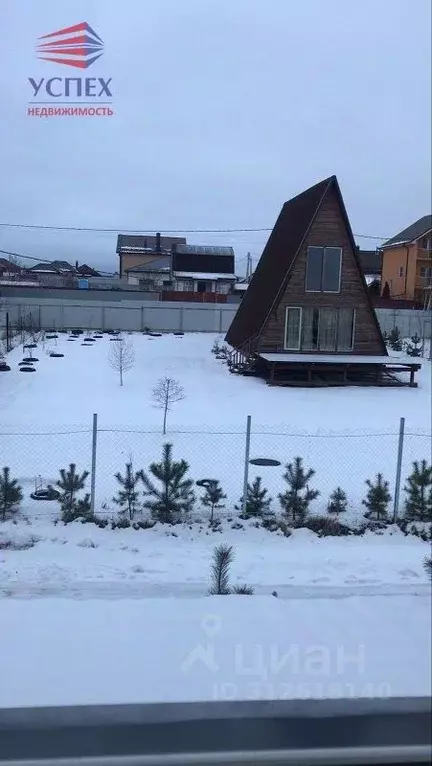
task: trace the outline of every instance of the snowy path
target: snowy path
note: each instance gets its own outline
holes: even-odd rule
[[[100,599],[114,600],[121,599],[174,598],[201,598],[207,594],[208,586],[207,582],[149,583],[117,582],[76,582],[62,585],[58,584],[15,583],[11,581],[7,586],[0,586],[0,598],[28,599],[41,598],[56,598],[81,600]],[[362,585],[345,587],[320,585],[310,586],[275,584],[266,586],[254,586],[254,595],[268,595],[275,591],[280,599],[347,599],[354,596],[364,597],[401,596],[429,597],[430,593],[429,583],[398,585]]]

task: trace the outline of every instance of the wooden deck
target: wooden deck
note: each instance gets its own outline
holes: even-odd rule
[[[260,375],[265,378],[267,383],[274,386],[314,387],[341,386],[358,386],[399,387],[403,386],[416,387],[415,374],[421,367],[421,363],[401,361],[398,357],[378,356],[345,355],[322,355],[318,356],[310,354],[269,354],[264,353],[256,356],[256,374]],[[410,374],[407,380],[398,376],[406,373]]]

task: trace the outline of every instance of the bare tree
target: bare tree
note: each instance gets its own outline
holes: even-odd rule
[[[168,377],[164,377],[159,380],[157,385],[152,392],[152,397],[157,408],[162,409],[164,413],[163,420],[163,434],[166,435],[166,428],[167,412],[171,409],[171,405],[176,402],[180,401],[184,399],[184,389],[175,379]]]
[[[135,358],[134,346],[128,341],[122,338],[111,342],[111,345],[109,353],[109,363],[111,367],[119,373],[120,381],[120,386],[123,386],[123,373],[129,370],[134,366]]]

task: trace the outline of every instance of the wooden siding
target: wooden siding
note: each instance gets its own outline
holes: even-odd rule
[[[314,307],[351,308],[356,309],[354,346],[352,354],[379,355],[383,353],[374,317],[366,295],[363,279],[359,272],[353,253],[350,239],[343,220],[335,191],[331,190],[327,195],[319,209],[316,217],[292,267],[288,281],[278,302],[267,319],[260,335],[256,340],[255,351],[284,351],[285,311],[286,306]],[[342,247],[342,263],[341,288],[339,293],[309,293],[305,291],[307,247],[312,245],[319,246],[333,246]],[[317,357],[321,353],[328,353],[316,351]]]

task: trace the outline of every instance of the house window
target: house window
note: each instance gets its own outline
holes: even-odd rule
[[[421,246],[423,249],[430,250],[431,246],[431,239],[427,238],[429,237],[424,237],[421,241]]]
[[[425,267],[421,267],[420,270],[420,277],[426,277],[426,269]]]
[[[318,343],[320,351],[334,351],[336,348],[337,326],[337,313],[336,309],[330,308],[319,309],[319,330]]]
[[[308,308],[303,309],[302,326],[302,350],[317,350],[318,346],[319,313],[319,309]]]
[[[402,266],[400,266],[399,271],[399,277],[403,277],[404,275],[404,267]]]
[[[338,247],[320,247],[310,246],[307,251],[306,282],[306,292],[340,292],[342,253],[342,248]]]
[[[352,351],[354,344],[355,313],[355,309],[343,308],[338,309],[337,351]]]
[[[285,332],[284,347],[288,350],[300,350],[301,317],[302,309],[297,307],[286,307],[285,326]]]
[[[348,308],[335,309],[331,308],[308,308],[286,307],[285,339],[285,349],[293,350],[332,352],[336,351],[341,352],[353,351],[354,342],[355,310]]]

